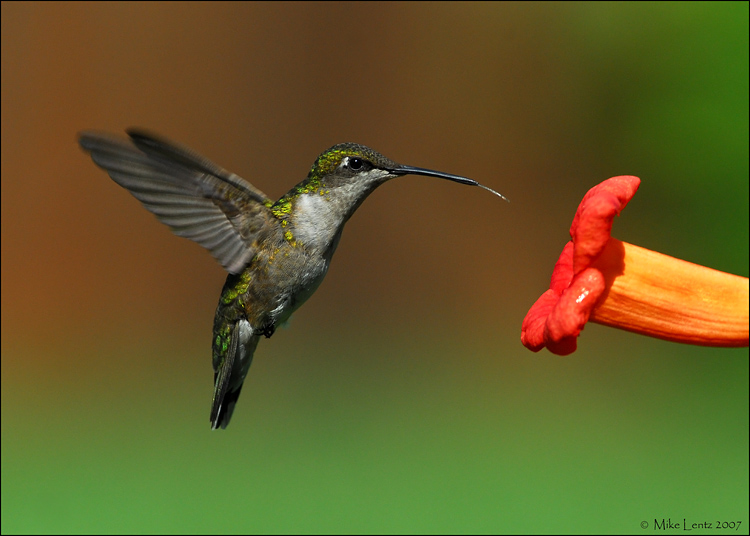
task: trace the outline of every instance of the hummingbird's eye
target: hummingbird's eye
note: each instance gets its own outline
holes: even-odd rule
[[[350,169],[354,171],[358,171],[362,170],[365,166],[365,162],[363,159],[356,157],[349,157],[347,164]]]

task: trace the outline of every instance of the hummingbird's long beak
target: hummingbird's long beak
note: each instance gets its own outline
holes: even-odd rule
[[[509,202],[507,198],[501,194],[483,185],[472,179],[456,175],[417,167],[400,165],[400,166],[390,171],[397,175],[407,175],[407,174],[427,176],[441,178],[468,185],[478,186],[492,193]]]

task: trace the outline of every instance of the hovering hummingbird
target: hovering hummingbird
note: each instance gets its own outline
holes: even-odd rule
[[[212,346],[214,389],[210,419],[212,429],[227,428],[261,336],[270,337],[316,290],[325,276],[345,223],[373,190],[390,179],[410,174],[436,177],[483,188],[504,199],[502,195],[468,178],[422,168],[401,165],[362,145],[347,142],[333,146],[318,157],[304,180],[275,202],[236,174],[227,171],[189,149],[139,129],[129,129],[129,140],[98,132],[80,133],[79,144],[115,182],[126,189],[179,236],[190,238],[207,249],[229,273],[221,293],[214,320]]]

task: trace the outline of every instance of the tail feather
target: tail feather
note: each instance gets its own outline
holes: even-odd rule
[[[215,385],[210,420],[212,429],[226,428],[231,418],[245,379],[249,370],[256,347],[260,338],[260,334],[254,335],[254,331],[247,320],[242,319],[236,322],[232,330],[226,354],[215,369]]]

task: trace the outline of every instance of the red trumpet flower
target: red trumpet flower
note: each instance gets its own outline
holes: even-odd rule
[[[749,284],[747,278],[725,273],[622,242],[610,237],[612,221],[632,198],[640,185],[640,179],[632,176],[622,176],[609,179],[591,189],[580,204],[570,230],[572,240],[565,247],[553,271],[550,287],[529,310],[522,324],[522,343],[534,352],[546,347],[557,355],[567,355],[575,351],[577,337],[588,320],[598,323],[672,341],[698,345],[734,347],[748,346],[749,306]]]

